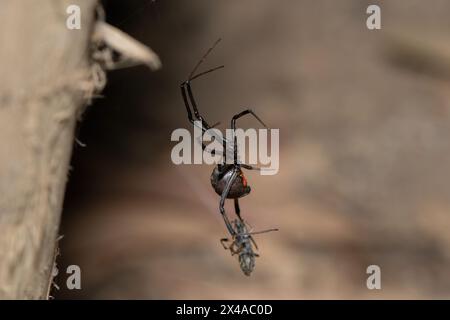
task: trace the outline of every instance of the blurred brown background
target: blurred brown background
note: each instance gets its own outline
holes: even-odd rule
[[[82,291],[55,291],[56,298],[292,299],[315,298],[450,298],[450,173],[450,143],[450,99],[445,41],[449,41],[450,21],[450,2],[445,0],[421,1],[295,0],[199,1],[108,1],[104,3],[108,21],[154,49],[162,59],[163,69],[153,74],[143,67],[111,72],[104,96],[88,108],[78,129],[77,138],[88,146],[75,148],[63,216],[60,267],[77,263],[82,269]],[[280,128],[280,172],[275,176],[264,176],[251,172],[247,175],[253,192],[241,201],[242,215],[257,229],[279,226],[280,232],[256,236],[261,256],[251,277],[242,274],[235,259],[218,242],[226,233],[218,211],[219,199],[210,186],[209,177],[213,166],[174,166],[170,159],[170,133],[179,126],[191,129],[178,88],[200,56],[219,36],[224,39],[202,68],[225,64],[226,68],[195,81],[194,88],[200,110],[211,123],[222,121],[221,129],[227,127],[232,115],[250,106],[273,128]],[[366,9],[369,4],[379,4],[382,11],[382,30],[371,31],[366,28]],[[382,291],[366,289],[366,267],[372,264],[380,265],[382,273]],[[243,128],[257,125],[249,119],[241,122]],[[65,277],[60,273],[56,280],[64,288]]]

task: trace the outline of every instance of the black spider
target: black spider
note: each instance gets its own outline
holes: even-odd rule
[[[231,122],[231,128],[233,132],[233,164],[228,164],[225,160],[223,164],[218,164],[214,169],[211,176],[211,183],[216,193],[221,196],[219,208],[229,233],[233,236],[237,234],[232,226],[225,212],[224,203],[226,199],[234,199],[234,205],[236,214],[242,222],[243,221],[240,215],[239,203],[238,199],[249,194],[251,190],[241,169],[242,168],[250,170],[260,170],[260,168],[255,167],[245,164],[239,163],[238,159],[237,140],[234,134],[236,126],[236,120],[246,115],[253,115],[263,126],[267,128],[263,121],[251,110],[247,109],[233,116]],[[196,65],[186,81],[181,84],[181,92],[188,116],[190,122],[195,125],[194,121],[201,121],[203,132],[214,127],[209,125],[205,119],[199,113],[193,94],[191,87],[191,81],[203,75],[224,67],[223,65],[197,74],[195,74],[197,69],[221,39],[218,39],[214,44],[203,56]],[[224,157],[228,154],[226,146],[228,141],[222,136],[223,152]],[[202,149],[205,150],[206,146],[202,143]]]

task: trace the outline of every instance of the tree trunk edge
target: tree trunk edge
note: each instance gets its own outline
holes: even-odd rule
[[[2,26],[0,33],[0,43],[8,47],[0,52],[0,69],[4,75],[0,81],[0,269],[0,299],[47,299],[49,285],[52,280],[53,264],[65,189],[73,146],[75,125],[80,111],[87,101],[85,96],[90,64],[89,48],[96,4],[96,0],[51,0],[29,1],[4,0],[0,7],[0,19]],[[69,31],[66,26],[67,13],[66,8],[71,4],[79,5],[82,11],[82,29]]]

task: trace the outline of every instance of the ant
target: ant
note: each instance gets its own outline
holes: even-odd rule
[[[243,173],[242,168],[250,170],[261,170],[261,168],[254,167],[249,165],[238,162],[237,138],[234,134],[236,126],[236,120],[246,115],[253,115],[263,126],[267,128],[263,121],[250,109],[246,109],[232,117],[231,126],[233,133],[233,151],[234,160],[232,164],[228,164],[225,160],[223,164],[218,164],[214,169],[211,176],[211,184],[217,194],[222,197],[220,199],[219,209],[229,233],[234,237],[236,233],[227,216],[224,207],[225,199],[233,199],[236,214],[242,222],[240,214],[239,199],[249,194],[251,190]],[[187,80],[181,84],[181,92],[189,120],[192,124],[197,126],[196,121],[201,122],[201,128],[203,133],[216,126],[210,126],[200,114],[192,92],[191,83],[194,79],[224,67],[223,65],[195,74],[197,70],[211,52],[222,39],[218,39],[211,48],[210,47],[194,67]],[[224,154],[228,154],[226,146],[231,142],[222,137]],[[206,147],[202,141],[202,149],[205,151]]]
[[[250,276],[255,266],[255,257],[259,257],[259,254],[254,252],[252,243],[257,251],[258,247],[252,236],[252,235],[257,234],[265,233],[273,231],[278,231],[278,229],[269,229],[261,231],[256,232],[252,232],[247,229],[247,225],[245,221],[240,219],[236,219],[233,221],[234,229],[234,233],[232,236],[232,243],[227,247],[224,243],[230,241],[227,237],[220,240],[221,243],[226,250],[230,250],[232,256],[238,253],[240,267],[243,272],[246,276]]]

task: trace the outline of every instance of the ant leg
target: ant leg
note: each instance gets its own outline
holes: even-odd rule
[[[251,235],[250,238],[250,239],[254,245],[257,250],[259,250],[257,245],[255,241]]]
[[[234,201],[235,212],[238,217],[242,222],[244,220],[241,217],[240,212],[240,208],[238,198],[235,198]]]
[[[200,65],[205,61],[207,57],[214,49],[221,40],[220,37],[206,52],[197,63],[189,75],[188,80],[181,84],[181,89],[183,100],[187,110],[189,121],[194,124],[195,120],[201,121],[202,125],[202,131],[204,132],[212,127],[203,119],[198,110],[196,102],[192,90],[191,85],[191,81],[197,78],[212,72],[216,70],[224,67],[223,65],[210,69],[206,71],[195,74]],[[206,146],[202,143],[202,149],[205,150]],[[222,142],[225,148],[225,139],[222,139]],[[191,109],[191,105],[193,110],[194,115],[193,116]]]
[[[259,172],[264,171],[266,170],[268,171],[272,170],[270,168],[262,167],[257,167],[246,164],[239,163],[240,167],[241,167],[248,170],[261,171]]]
[[[225,244],[225,242],[229,242],[229,239],[227,238],[223,238],[221,239],[220,240],[220,241],[225,250],[231,249],[229,248],[231,247],[227,247]]]
[[[239,168],[235,167],[231,176],[227,183],[221,196],[219,208],[227,228],[231,235],[234,236],[235,232],[231,225],[227,216],[225,212],[224,205],[224,203],[230,190],[232,185],[236,178],[238,174],[238,169]]]
[[[204,132],[210,128],[210,127],[206,121],[200,115],[192,93],[189,80],[184,82],[181,85],[181,91],[184,103],[188,114],[188,118],[191,123],[194,124],[194,121],[201,121],[202,125],[202,128],[203,132]],[[193,112],[191,111],[191,107],[192,105]],[[189,100],[188,98],[189,95]]]
[[[260,168],[262,167],[257,167],[246,164],[244,164],[240,163],[239,165],[243,168],[248,170],[263,171],[267,170],[269,171],[272,169],[264,167]]]
[[[219,152],[214,149],[210,149],[205,145],[202,143],[203,152],[204,151],[205,151],[210,154],[214,156],[215,155],[223,156],[223,152]]]
[[[200,114],[197,107],[192,91],[189,79],[181,84],[181,92],[188,116],[190,122],[195,125],[195,121],[200,121],[202,125],[202,131],[203,133],[219,124],[219,122],[211,126],[206,122]],[[206,146],[203,142],[202,145],[202,150],[205,150]],[[222,136],[222,142],[225,147],[225,140]],[[192,105],[193,113],[191,107]],[[214,137],[217,138],[217,136]]]
[[[214,43],[205,53],[197,63],[194,67],[190,74],[188,79],[191,80],[192,80],[204,74],[214,71],[216,68],[213,71],[209,70],[196,75],[194,75],[196,71],[199,67],[206,59],[210,53],[211,53],[221,40],[221,37],[214,42]]]
[[[234,149],[234,164],[238,164],[237,149],[237,140],[235,134],[236,124],[236,120],[248,114],[250,114],[254,116],[263,126],[267,128],[266,124],[250,109],[247,109],[233,116],[232,120],[231,121],[231,128],[233,132],[233,137],[234,145],[233,143]]]
[[[232,254],[232,256],[236,254],[239,254],[242,250],[243,247],[241,246],[237,246],[236,242],[235,242],[230,246],[230,250]]]

